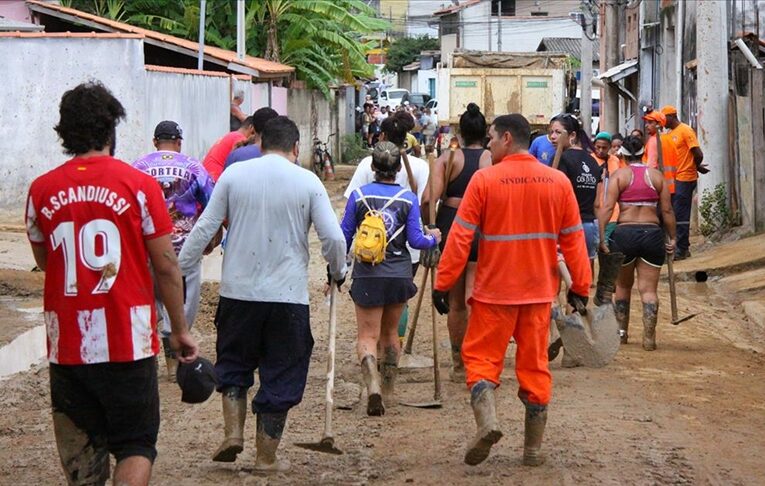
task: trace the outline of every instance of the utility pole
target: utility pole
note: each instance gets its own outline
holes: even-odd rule
[[[605,50],[606,56],[605,60],[601,59],[601,63],[605,62],[605,66],[601,65],[601,73],[618,65],[619,60],[618,7],[615,0],[604,0],[605,6],[605,30],[600,40],[605,44]],[[614,86],[607,82],[604,92],[604,99],[601,105],[601,128],[611,133],[615,133],[619,132],[619,111],[618,92]]]
[[[497,42],[498,52],[502,52],[502,0],[498,1],[498,37]]]
[[[704,153],[704,162],[709,166],[710,172],[698,177],[698,193],[702,194],[705,189],[713,189],[717,184],[728,182],[728,145],[729,141],[728,122],[728,80],[727,23],[722,20],[727,18],[725,2],[697,2],[696,25],[697,45],[704,47],[697,49],[697,102],[698,106],[697,131],[701,148]]]
[[[200,14],[199,29],[198,64],[198,70],[203,70],[204,55],[205,39],[205,28],[206,6],[206,0],[200,0]]]
[[[580,112],[584,131],[588,136],[592,136],[592,75],[593,43],[590,36],[593,35],[591,26],[594,24],[594,19],[585,13],[581,41],[581,66],[580,103]]]
[[[240,61],[244,59],[246,51],[245,48],[245,4],[244,0],[237,0],[237,57]]]

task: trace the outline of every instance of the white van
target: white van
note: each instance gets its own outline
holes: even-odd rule
[[[402,104],[403,97],[410,92],[405,89],[386,89],[381,92],[378,98],[378,102],[380,107],[387,107],[392,109]]]

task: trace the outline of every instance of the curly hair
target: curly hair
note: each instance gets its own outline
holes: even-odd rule
[[[66,153],[72,155],[78,155],[86,153],[92,150],[101,150],[108,145],[115,142],[116,127],[120,120],[125,118],[126,114],[123,106],[104,85],[97,81],[92,81],[79,85],[63,94],[59,109],[60,119],[58,124],[54,128],[61,140]]]

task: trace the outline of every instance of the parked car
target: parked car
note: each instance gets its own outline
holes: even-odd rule
[[[410,105],[420,108],[424,107],[431,99],[430,95],[425,93],[408,93],[403,97],[402,102],[409,102]]]
[[[387,89],[381,91],[378,99],[378,103],[380,107],[384,107],[394,108],[398,106],[403,104],[403,99],[405,95],[409,94],[409,91],[405,89]]]
[[[432,98],[425,104],[425,108],[430,109],[432,113],[433,111],[438,109],[438,100],[434,98]]]

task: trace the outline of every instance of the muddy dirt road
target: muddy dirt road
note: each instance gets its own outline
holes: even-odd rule
[[[465,385],[444,383],[444,408],[430,411],[395,406],[381,418],[366,418],[361,407],[335,411],[335,444],[346,453],[338,457],[298,449],[293,443],[319,440],[322,429],[326,335],[328,309],[321,291],[325,265],[315,256],[311,263],[312,325],[316,342],[305,399],[291,414],[280,451],[294,466],[290,474],[266,478],[252,474],[254,455],[254,417],[248,416],[245,451],[233,465],[214,464],[210,458],[222,436],[219,396],[196,406],[181,404],[178,386],[167,383],[161,366],[162,423],[152,484],[442,484],[755,484],[765,479],[765,392],[762,330],[746,323],[735,297],[719,282],[679,284],[681,314],[691,309],[702,314],[678,327],[669,325],[669,305],[666,283],[662,283],[658,351],[647,353],[640,346],[640,315],[633,304],[631,343],[622,347],[614,362],[604,369],[561,369],[559,359],[553,363],[554,389],[544,447],[549,459],[543,467],[529,468],[521,465],[523,407],[517,398],[512,345],[508,353],[502,387],[498,390],[498,412],[505,435],[486,462],[474,468],[461,463],[465,441],[475,430]],[[41,365],[3,380],[0,403],[0,484],[63,484],[54,444],[49,408],[47,366]],[[359,399],[358,368],[354,358],[355,322],[352,303],[345,291],[339,300],[337,405],[352,405]],[[214,359],[214,330],[212,326],[216,284],[205,284],[204,301],[195,329],[204,355]],[[429,371],[403,374],[397,393],[401,399],[425,400],[433,395]],[[2,291],[32,301],[40,294],[29,293],[30,282],[14,272],[0,272]],[[448,376],[448,343],[444,318],[440,318],[442,376]],[[430,348],[426,324],[415,341],[415,353],[428,355]],[[350,173],[342,171],[342,180],[330,185],[337,207],[341,207],[340,191]],[[14,310],[0,312],[0,328],[12,325]],[[421,323],[430,323],[429,307],[425,308]],[[313,255],[319,255],[318,241],[312,241]]]

